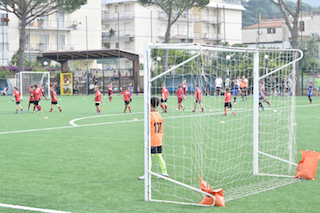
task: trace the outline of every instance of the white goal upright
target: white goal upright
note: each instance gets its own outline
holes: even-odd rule
[[[28,96],[29,94],[29,86],[32,85],[38,85],[36,86],[40,87],[43,85],[45,89],[45,93],[46,97],[50,99],[50,73],[48,72],[34,71],[23,71],[15,74],[15,84],[21,94],[21,98],[24,96]]]
[[[144,63],[144,136],[145,150],[144,166],[145,178],[145,200],[197,205],[207,193],[200,191],[199,176],[214,189],[222,188],[226,202],[232,200],[293,183],[299,180],[293,178],[296,172],[297,158],[295,135],[295,104],[296,62],[300,60],[303,54],[300,50],[258,49],[239,48],[208,46],[196,44],[145,44]],[[161,97],[161,87],[163,83],[170,92],[167,102],[167,113],[162,113],[163,121],[163,144],[162,155],[166,165],[169,178],[160,178],[162,171],[156,159],[152,159],[150,141],[150,97]],[[186,100],[181,103],[186,109],[178,111],[178,102],[175,93],[184,78],[187,84]],[[230,108],[226,108],[227,116],[224,116],[224,94],[228,89],[233,93],[231,102],[235,115],[231,112]],[[194,113],[195,99],[191,99],[195,92],[196,84],[202,92],[202,102],[204,109],[203,114],[198,103]],[[234,100],[236,84],[240,87],[246,85],[237,81],[238,76],[247,80],[246,89],[242,89]],[[219,75],[223,81],[221,92],[216,91],[215,80]],[[163,111],[159,105],[158,111]],[[167,61],[167,65],[162,62]]]

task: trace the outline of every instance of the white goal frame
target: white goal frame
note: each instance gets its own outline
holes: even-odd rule
[[[259,155],[263,155],[289,164],[291,166],[298,166],[290,159],[290,161],[259,151],[259,81],[264,78],[286,67],[291,66],[295,67],[295,63],[303,58],[303,54],[302,50],[290,49],[284,51],[297,51],[301,54],[298,58],[283,66],[277,68],[262,76],[259,76],[259,56],[261,52],[268,51],[268,49],[237,48],[208,47],[197,44],[190,43],[172,44],[151,44],[145,43],[144,50],[144,133],[144,178],[145,176],[144,194],[145,201],[151,201],[172,203],[205,206],[199,204],[162,200],[155,200],[151,198],[151,175],[161,178],[162,176],[151,171],[151,149],[150,116],[151,109],[150,105],[151,89],[151,83],[166,74],[174,70],[200,56],[202,51],[216,52],[219,51],[234,53],[235,52],[244,53],[249,52],[254,54],[254,64],[253,73],[254,77],[253,82],[254,89],[253,112],[253,157],[252,155],[253,163],[253,175],[265,175],[283,177],[293,177],[291,176],[259,173]],[[188,51],[201,51],[187,60],[165,71],[159,75],[151,79],[151,65],[152,63],[150,59],[151,53],[151,49],[155,49],[162,50],[160,49],[174,50],[176,49]],[[165,178],[166,181],[169,181],[179,185],[211,197],[214,199],[213,207],[215,204],[215,197],[201,190],[169,178]],[[295,96],[295,91],[293,91],[293,96]]]
[[[22,82],[22,75],[25,74],[42,74],[40,73],[44,74],[47,74],[48,76],[48,80],[45,82],[42,83],[46,83],[44,84],[48,85],[48,93],[46,95],[48,100],[49,98],[50,100],[50,72],[46,71],[47,72],[39,71],[21,71],[23,72],[16,73],[15,76],[15,86],[19,88],[20,88],[21,98],[22,101],[23,99],[23,95],[25,95],[21,89],[23,87]],[[19,83],[21,84],[18,85],[17,79],[19,79]]]

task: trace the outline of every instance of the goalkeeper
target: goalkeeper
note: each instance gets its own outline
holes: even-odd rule
[[[152,97],[151,100],[151,151],[151,157],[155,156],[157,159],[161,168],[163,177],[169,177],[167,171],[165,162],[162,157],[162,147],[163,127],[163,119],[159,112],[157,111],[157,107],[158,107],[160,100],[156,97]],[[144,179],[145,177],[140,175],[139,179]],[[151,160],[150,158],[150,163],[152,166]]]

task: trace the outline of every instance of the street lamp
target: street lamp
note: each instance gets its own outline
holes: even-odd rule
[[[269,55],[265,54],[267,55],[264,55],[265,63],[265,73],[267,76],[268,72],[268,66],[267,68],[268,63]],[[265,78],[265,84],[267,84],[267,78]]]

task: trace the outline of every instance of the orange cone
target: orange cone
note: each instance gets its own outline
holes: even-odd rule
[[[211,186],[206,182],[202,180],[200,176],[199,177],[200,186],[201,190],[213,195],[216,199],[215,207],[216,206],[220,206],[225,207],[225,205],[223,193],[223,189],[212,190]],[[209,196],[205,196],[199,204],[206,205],[212,205],[214,201],[213,202],[213,198]]]
[[[313,151],[305,151],[301,150],[302,160],[298,163],[297,172],[295,176],[297,178],[303,178],[311,180],[314,180],[316,174],[318,162],[320,158],[320,153]]]

